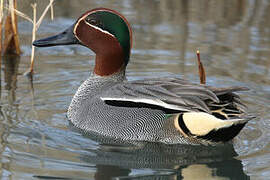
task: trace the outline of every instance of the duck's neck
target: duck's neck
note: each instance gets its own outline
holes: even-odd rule
[[[96,56],[94,71],[94,73],[100,76],[109,76],[118,72],[122,70],[124,70],[125,66],[124,60],[124,56],[122,51],[117,51],[117,49],[113,48],[112,48],[110,52],[110,53],[103,54],[105,53],[97,53]]]

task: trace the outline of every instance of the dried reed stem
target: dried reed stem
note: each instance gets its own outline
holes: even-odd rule
[[[36,12],[37,3],[31,4],[31,5],[33,9],[33,20],[29,17],[23,13],[19,11],[16,8],[16,4],[15,7],[12,3],[9,7],[9,11],[14,13],[14,15],[16,14],[21,17],[29,21],[33,24],[32,37],[32,42],[35,41],[36,37],[36,33],[41,23],[49,9],[51,8],[51,17],[53,20],[53,6],[54,0],[50,0],[50,2],[44,10],[42,14],[38,20],[37,21]],[[24,73],[27,75],[32,74],[33,74],[34,62],[34,58],[35,48],[32,44],[31,58],[31,62],[29,72]],[[11,2],[11,1],[13,2],[12,0],[8,0]]]
[[[3,9],[4,11],[3,7],[4,7],[3,5],[4,1],[2,0],[0,2],[0,100],[1,98],[1,87],[2,89],[1,84],[1,71],[2,67],[1,69],[2,63],[2,30],[3,14]]]
[[[45,16],[49,9],[53,4],[54,0],[50,0],[50,2],[45,9],[39,19],[36,24],[36,31],[38,29]]]
[[[3,7],[4,0],[1,0],[0,3],[0,56],[2,56],[2,29],[3,15],[4,5]],[[1,58],[0,60],[0,70],[1,68]]]
[[[23,13],[13,8],[12,10],[19,16],[31,22],[32,24],[33,22],[33,21],[30,17]],[[9,9],[7,7],[4,8]]]
[[[1,68],[2,64],[1,66],[2,62],[2,29],[3,15],[3,9],[4,11],[3,6],[4,1],[2,0],[0,2],[0,99],[1,97]]]
[[[53,4],[51,4],[50,8],[51,10],[51,20],[55,19],[54,18],[54,13]],[[51,3],[53,3],[54,0],[50,0]]]
[[[54,0],[50,0],[50,2],[47,6],[38,20],[37,22],[36,19],[36,8],[37,4],[35,3],[36,4],[31,4],[31,5],[33,9],[33,26],[32,37],[32,41],[33,43],[36,37],[36,32],[38,29],[41,23],[48,11],[50,7],[52,7]],[[34,58],[35,48],[32,44],[31,59],[30,70],[29,70],[31,74],[33,74],[34,64]]]
[[[17,17],[16,17],[14,9],[18,8],[17,7],[17,5],[16,0],[9,0],[10,11],[11,15],[13,34],[15,49],[16,54],[20,55],[19,54],[21,53],[19,43],[18,31],[17,26]]]
[[[0,3],[0,19],[1,17],[0,21],[2,21],[3,17],[4,4],[4,0],[1,0]]]
[[[202,63],[201,62],[200,57],[200,53],[198,49],[196,53],[197,55],[198,66],[199,72],[200,82],[201,84],[205,84],[206,82],[206,77],[204,68]]]
[[[21,52],[19,44],[19,40],[17,26],[17,17],[16,17],[14,9],[16,9],[16,0],[9,0],[9,6],[8,10],[9,10],[7,18],[6,16],[5,27],[5,37],[3,49],[4,54],[13,53],[20,55]]]
[[[35,3],[33,4],[31,4],[31,5],[33,9],[33,23],[32,38],[32,42],[34,42],[36,37],[36,29],[37,31],[36,24],[36,8],[37,4]],[[35,48],[32,44],[31,58],[30,71],[30,73],[33,73],[34,63],[34,58]]]

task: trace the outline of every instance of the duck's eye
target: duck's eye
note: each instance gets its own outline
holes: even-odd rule
[[[96,25],[98,24],[98,21],[96,19],[92,19],[88,17],[87,16],[86,20],[89,24]]]

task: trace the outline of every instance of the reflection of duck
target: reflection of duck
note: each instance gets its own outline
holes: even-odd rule
[[[125,80],[125,70],[129,60],[132,43],[132,35],[131,28],[125,18],[117,12],[109,9],[101,8],[97,8],[85,13],[68,29],[59,35],[35,41],[33,44],[40,47],[74,44],[81,44],[93,50],[96,54],[96,63],[93,74],[81,85],[74,97],[69,108],[68,117],[75,126],[89,132],[95,132],[107,136],[127,140],[134,140],[156,142],[162,142],[172,144],[180,143],[183,144],[207,144],[225,142],[230,140],[237,135],[247,122],[249,118],[245,114],[245,109],[239,98],[234,92],[247,89],[241,87],[217,88],[201,85],[192,84],[178,78],[161,78],[141,80],[129,82]]]
[[[231,179],[248,179],[248,178],[243,171],[241,161],[233,158],[236,154],[232,145],[230,144],[222,145],[213,147],[209,146],[172,145],[160,143],[134,142],[133,144],[129,143],[115,143],[114,139],[109,140],[106,138],[95,136],[95,138],[91,135],[92,140],[99,142],[98,148],[92,148],[87,150],[88,153],[81,155],[81,160],[90,164],[96,164],[97,171],[96,172],[96,180],[101,179],[103,180],[108,179],[112,179],[118,177],[126,178],[134,175],[134,180],[138,176],[142,179],[173,179],[172,176],[176,179],[196,179],[196,177],[201,177],[201,179],[224,179],[225,177]],[[135,169],[148,169],[149,171],[143,171],[137,175],[131,172]]]
[[[230,158],[236,154],[231,144],[213,147],[203,146],[177,145],[169,145],[161,143],[156,143],[134,142],[129,144],[122,142],[113,142],[113,139],[109,140],[106,138],[101,138],[105,140],[104,141],[97,138],[94,140],[100,142],[98,149],[94,150],[90,150],[90,152],[95,154],[95,156],[86,156],[82,158],[88,161],[97,164],[104,164],[113,166],[117,166],[131,168],[140,168],[163,169],[170,169],[174,168],[178,166],[183,166],[195,163],[209,163],[219,161]],[[93,136],[90,137],[93,139]]]
[[[235,159],[236,154],[231,143],[226,143],[225,145],[211,146],[169,145],[162,143],[135,142],[117,141],[112,138],[83,134],[77,132],[78,128],[71,131],[59,129],[40,124],[36,127],[30,127],[22,125],[13,130],[12,135],[16,135],[30,140],[31,145],[23,143],[12,147],[13,152],[18,152],[13,158],[18,158],[25,154],[26,146],[30,148],[27,154],[31,154],[30,161],[36,165],[33,169],[32,165],[26,166],[22,163],[15,166],[20,170],[24,167],[26,171],[30,168],[35,177],[39,177],[39,179],[94,179],[98,180],[117,179],[144,179],[151,180],[162,179],[167,180],[187,178],[191,176],[190,171],[199,174],[203,177],[207,175],[215,177],[227,177],[227,179],[248,179],[243,171],[243,167],[240,160]],[[204,173],[198,169],[203,166],[203,170],[208,170]]]

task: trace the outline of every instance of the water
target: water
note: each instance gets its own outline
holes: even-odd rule
[[[85,135],[70,126],[66,117],[66,112],[72,97],[81,82],[87,78],[94,65],[92,61],[95,54],[83,47],[73,46],[36,49],[35,73],[33,84],[22,74],[28,69],[30,60],[31,24],[19,18],[19,29],[23,53],[21,57],[12,56],[2,57],[1,82],[0,127],[0,178],[5,179],[92,179],[100,180],[113,179],[225,179],[269,179],[270,173],[270,120],[270,59],[270,3],[266,1],[213,1],[187,1],[183,0],[159,1],[137,1],[125,0],[114,1],[67,0],[55,2],[55,20],[51,22],[48,15],[38,31],[38,37],[45,37],[61,31],[73,23],[84,11],[101,6],[116,9],[126,16],[132,26],[134,33],[134,43],[130,63],[127,70],[128,80],[156,77],[175,76],[198,82],[196,59],[195,52],[199,48],[207,75],[207,84],[218,86],[242,85],[252,89],[240,95],[249,107],[249,111],[259,116],[247,124],[231,146],[210,148],[202,147],[178,146],[170,146],[162,144],[148,143],[112,144],[110,140]],[[24,3],[18,3],[19,9],[31,16],[30,0],[24,0]],[[38,0],[38,15],[45,7],[48,1]]]

